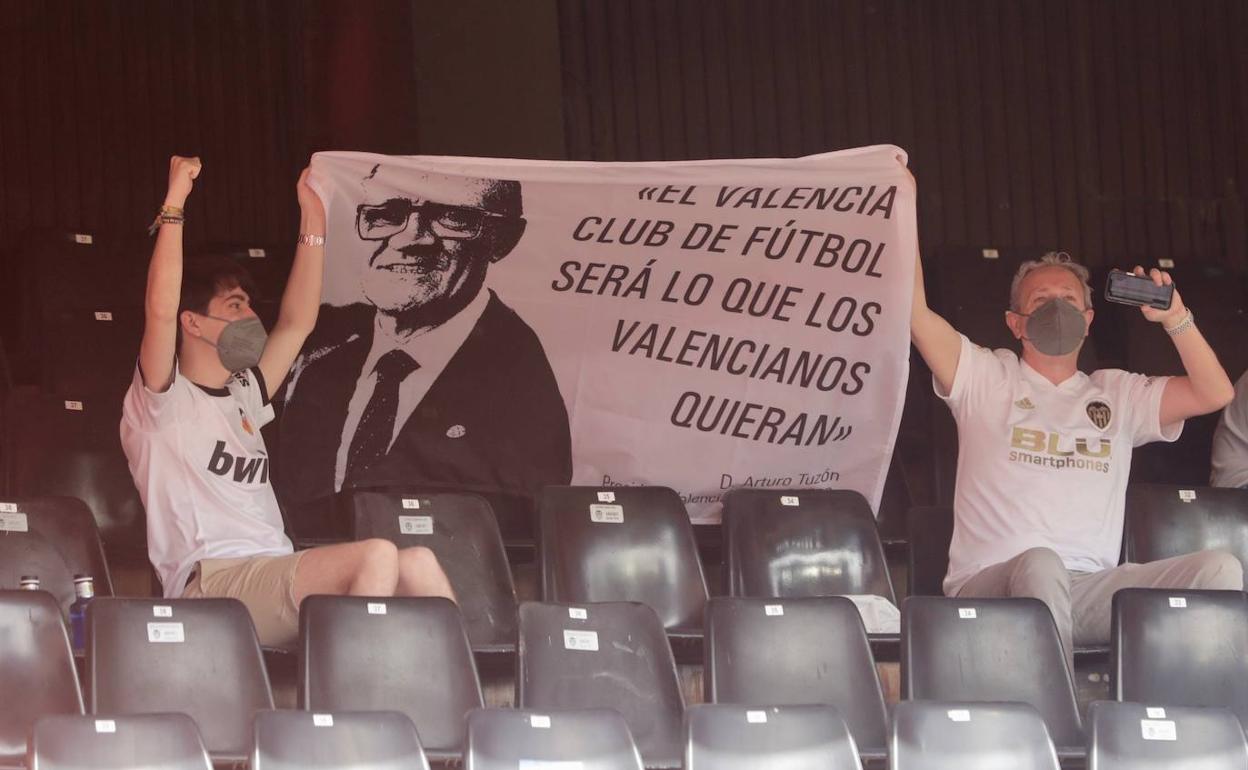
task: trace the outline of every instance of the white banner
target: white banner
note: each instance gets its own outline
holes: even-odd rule
[[[312,183],[325,202],[329,222],[322,315],[294,373],[282,433],[287,492],[310,499],[344,484],[435,482],[534,497],[544,484],[665,485],[677,489],[695,522],[716,521],[723,493],[734,487],[857,489],[878,507],[902,409],[908,371],[910,310],[916,242],[914,184],[900,148],[879,146],[799,158],[655,163],[597,163],[319,153],[312,160]]]

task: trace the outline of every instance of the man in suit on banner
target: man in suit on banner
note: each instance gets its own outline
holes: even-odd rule
[[[525,231],[520,184],[516,181],[406,173],[405,179],[379,164],[361,182],[364,193],[356,212],[356,231],[367,263],[361,274],[362,302],[340,307],[322,306],[316,332],[306,346],[292,378],[280,432],[281,485],[296,530],[301,506],[345,488],[411,484],[446,485],[532,499],[547,484],[568,484],[571,478],[571,450],[567,411],[542,345],[529,325],[484,286],[488,267],[512,251]]]

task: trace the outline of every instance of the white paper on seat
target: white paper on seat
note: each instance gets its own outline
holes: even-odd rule
[[[900,613],[897,607],[883,597],[872,595],[846,595],[849,600],[853,601],[859,612],[868,633],[877,634],[896,634],[900,632]]]

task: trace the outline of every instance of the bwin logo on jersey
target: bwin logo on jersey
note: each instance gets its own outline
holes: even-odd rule
[[[232,474],[233,480],[239,483],[267,483],[269,463],[268,457],[255,457],[235,456],[226,451],[226,443],[222,441],[217,441],[207,467],[209,471],[219,476],[226,477]]]

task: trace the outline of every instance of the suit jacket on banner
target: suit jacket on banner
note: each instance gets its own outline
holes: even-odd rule
[[[544,350],[532,329],[492,293],[482,316],[400,430],[388,454],[344,484],[359,487],[425,484],[458,486],[482,492],[534,498],[544,485],[570,483],[572,468],[568,414]],[[297,534],[320,526],[300,517],[319,518],[325,516],[325,503],[334,491],[335,466],[348,406],[372,344],[375,308],[365,303],[340,307],[323,307],[318,325],[321,340],[310,340],[292,383],[280,434],[280,493],[293,529]]]

